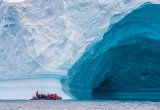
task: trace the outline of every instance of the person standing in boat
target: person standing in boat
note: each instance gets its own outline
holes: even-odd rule
[[[37,100],[39,95],[38,94],[38,90],[36,93],[36,98]]]
[[[47,94],[47,99],[50,100],[51,98],[50,94]]]

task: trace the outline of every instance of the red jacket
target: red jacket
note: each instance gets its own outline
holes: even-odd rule
[[[48,95],[47,93],[47,99],[50,99],[51,98],[49,93]]]
[[[38,97],[38,90],[36,93],[36,97]]]
[[[58,99],[58,95],[56,94],[54,94],[53,97],[54,99]]]

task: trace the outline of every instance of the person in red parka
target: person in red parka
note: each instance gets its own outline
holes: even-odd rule
[[[56,100],[58,99],[58,95],[56,93],[53,95],[53,99]]]
[[[50,100],[51,99],[50,94],[47,94],[47,99]]]
[[[38,100],[38,90],[36,93],[36,97]]]

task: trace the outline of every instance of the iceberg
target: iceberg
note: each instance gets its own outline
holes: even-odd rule
[[[132,85],[134,90],[139,90],[138,86],[145,86],[140,89],[154,91],[158,90],[158,82],[152,85],[148,86],[151,79],[157,81],[156,77],[158,70],[159,35],[158,37],[159,27],[158,28],[159,20],[158,11],[159,9],[159,0],[78,0],[0,0],[0,90],[0,94],[5,94],[8,89],[13,87],[13,93],[30,89],[23,98],[26,99],[30,97],[34,89],[31,89],[32,83],[26,84],[27,80],[28,81],[38,84],[33,87],[38,89],[43,88],[43,91],[50,92],[50,89],[41,86],[40,80],[50,87],[52,87],[61,93],[66,99],[72,97],[79,99],[98,98],[102,98],[101,96],[103,92],[106,99],[109,99],[107,95],[111,92],[115,91],[115,93],[123,92],[131,88],[118,89],[124,87],[123,83],[119,83],[127,80],[121,77],[128,74],[126,73],[131,73],[128,79],[134,77],[140,80],[134,79],[143,85],[136,84]],[[0,97],[0,99],[21,98],[12,94],[8,97]],[[15,82],[15,84],[22,83],[18,88],[11,84]],[[51,80],[56,81],[54,84],[50,84]],[[57,75],[64,78],[55,77],[51,77]],[[46,78],[50,78],[48,84]],[[113,77],[109,80],[109,84],[107,78]],[[117,76],[122,79],[118,81]],[[154,76],[154,78],[149,77],[148,75]],[[120,84],[122,85],[117,86],[113,84]],[[7,89],[2,88],[6,88],[2,85],[5,84]],[[111,93],[111,100],[113,95]],[[136,59],[133,62],[132,59]],[[145,64],[145,70],[143,64]],[[141,76],[137,76],[139,73]]]
[[[110,26],[108,31],[104,35],[102,40],[90,46],[80,59],[77,61],[69,71],[68,78],[65,82],[69,87],[68,92],[74,96],[79,99],[93,98],[100,99],[141,99],[145,100],[149,99],[154,100],[160,99],[160,84],[159,80],[160,80],[159,74],[160,58],[160,15],[159,11],[160,9],[160,5],[156,4],[145,3],[145,4],[136,9],[128,14],[118,22]]]

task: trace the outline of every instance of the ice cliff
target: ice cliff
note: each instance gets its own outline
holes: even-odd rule
[[[56,73],[66,75],[68,70],[83,53],[87,45],[92,43],[101,38],[106,29],[110,21],[110,17],[113,15],[112,11],[116,13],[116,9],[111,10],[113,5],[119,4],[121,5],[124,3],[118,1],[113,3],[109,5],[105,3],[97,1],[76,1],[72,0],[68,1],[58,0],[29,0],[21,2],[16,2],[12,0],[1,1],[0,8],[0,61],[0,78],[9,78],[12,76],[37,73]]]

